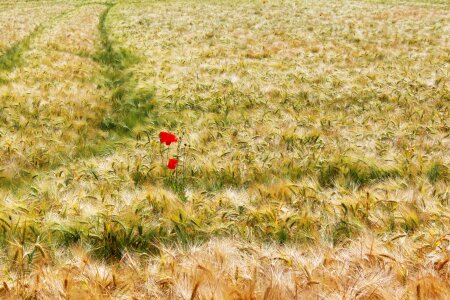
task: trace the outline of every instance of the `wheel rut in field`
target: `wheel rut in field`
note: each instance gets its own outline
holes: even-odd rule
[[[0,186],[19,188],[24,182],[28,182],[43,171],[49,171],[59,166],[68,164],[75,160],[113,153],[118,146],[127,143],[133,128],[145,121],[152,107],[148,100],[153,97],[153,89],[139,89],[129,69],[140,60],[136,55],[110,40],[107,28],[107,15],[116,4],[112,3],[103,4],[92,3],[83,5],[62,14],[53,20],[51,25],[41,26],[20,43],[19,59],[9,72],[8,83],[0,87],[0,98],[5,105],[0,115],[3,122],[0,128],[3,137],[0,141]]]
[[[90,4],[81,6],[60,15],[48,25],[39,27],[17,46],[14,63],[7,76],[7,82],[0,87],[0,99],[3,105],[0,115],[0,130],[2,134],[0,141],[0,173],[1,181],[8,186],[13,182],[20,185],[20,180],[34,176],[36,172],[55,167],[74,158],[87,154],[105,151],[105,145],[95,145],[97,141],[106,140],[107,134],[100,127],[99,121],[108,109],[109,92],[101,82],[102,66],[92,58],[101,48],[100,35],[97,30],[98,20],[106,8],[101,4]],[[82,52],[85,56],[77,54]]]
[[[41,34],[45,28],[52,26],[66,15],[79,8],[63,5],[59,6],[55,5],[46,8],[45,10],[40,7],[21,9],[16,13],[16,8],[12,8],[7,11],[2,12],[5,16],[0,15],[0,19],[5,21],[0,23],[0,38],[5,41],[0,46],[0,73],[12,70],[21,63],[23,54],[28,51],[33,40]],[[22,22],[16,22],[18,18]]]

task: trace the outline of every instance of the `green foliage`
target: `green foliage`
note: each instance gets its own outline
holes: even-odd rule
[[[74,244],[78,242],[82,239],[83,235],[83,233],[81,229],[76,226],[62,226],[60,225],[55,228],[54,228],[52,232],[54,233],[54,238],[60,245],[69,246]]]
[[[339,183],[350,188],[359,188],[369,184],[389,178],[394,178],[400,176],[400,172],[396,169],[384,169],[371,164],[368,164],[360,160],[354,161],[345,159],[335,161],[322,163],[319,167],[318,178],[320,184],[325,187],[332,187]]]
[[[121,48],[117,49],[116,50],[106,36],[103,40],[103,50],[95,55],[94,58],[97,62],[110,67],[114,70],[123,70],[139,62],[139,58],[130,50]],[[101,22],[102,30],[102,38],[107,33],[105,28],[104,19],[102,24]],[[116,85],[119,79],[112,76],[113,81]]]
[[[340,220],[340,221],[336,223],[332,229],[332,240],[335,245],[345,241],[350,238],[354,237],[360,230],[360,227],[353,222],[346,220]]]
[[[16,66],[21,60],[21,59],[24,49],[28,48],[30,36],[21,41],[12,47],[8,49],[6,53],[1,56],[0,57],[0,70],[10,70]]]
[[[426,175],[428,179],[431,183],[435,183],[440,180],[446,181],[450,181],[450,173],[447,167],[443,164],[439,162],[434,162],[429,168],[426,173]]]

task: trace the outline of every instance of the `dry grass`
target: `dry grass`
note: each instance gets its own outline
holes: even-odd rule
[[[443,299],[450,294],[450,187],[450,103],[449,58],[450,50],[450,6],[445,3],[401,3],[394,1],[210,1],[166,1],[102,3],[77,2],[72,10],[48,23],[22,50],[22,61],[4,73],[6,80],[0,87],[0,188],[1,298],[76,299],[358,299]],[[162,130],[178,133],[185,130],[190,154],[180,160],[189,175],[181,190],[174,190],[161,167],[158,132]],[[4,4],[12,11],[27,3]],[[35,2],[33,10],[45,3]],[[50,18],[51,9],[41,19]]]

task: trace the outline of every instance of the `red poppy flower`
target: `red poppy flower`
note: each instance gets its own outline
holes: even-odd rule
[[[160,141],[160,143],[166,143],[164,144],[169,145],[173,142],[177,142],[177,137],[174,135],[163,131],[159,133]]]
[[[167,164],[168,169],[172,169],[172,170],[176,168],[178,161],[177,159],[169,159],[168,166]]]

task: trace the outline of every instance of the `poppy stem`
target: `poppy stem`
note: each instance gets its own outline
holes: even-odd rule
[[[162,143],[160,143],[160,147],[159,148],[160,152],[161,164],[164,171],[162,172],[164,172],[163,176],[165,179],[166,175],[166,171],[164,162],[163,153]]]
[[[170,145],[169,145],[166,150],[166,162],[168,162],[169,158],[169,153]],[[166,166],[167,168],[167,165]]]
[[[185,130],[183,129],[182,133],[178,142],[177,149],[176,159],[180,159],[180,150],[183,139],[185,134]],[[178,169],[176,169],[175,172],[175,179],[176,191],[178,192],[181,187],[179,186],[178,177]]]
[[[160,154],[161,164],[163,164],[163,158],[162,149],[162,145],[160,142],[159,150]]]
[[[186,153],[186,143],[184,144],[183,153],[183,159],[182,172],[183,173],[182,182],[183,188],[185,185],[185,173],[187,161],[188,161]]]

